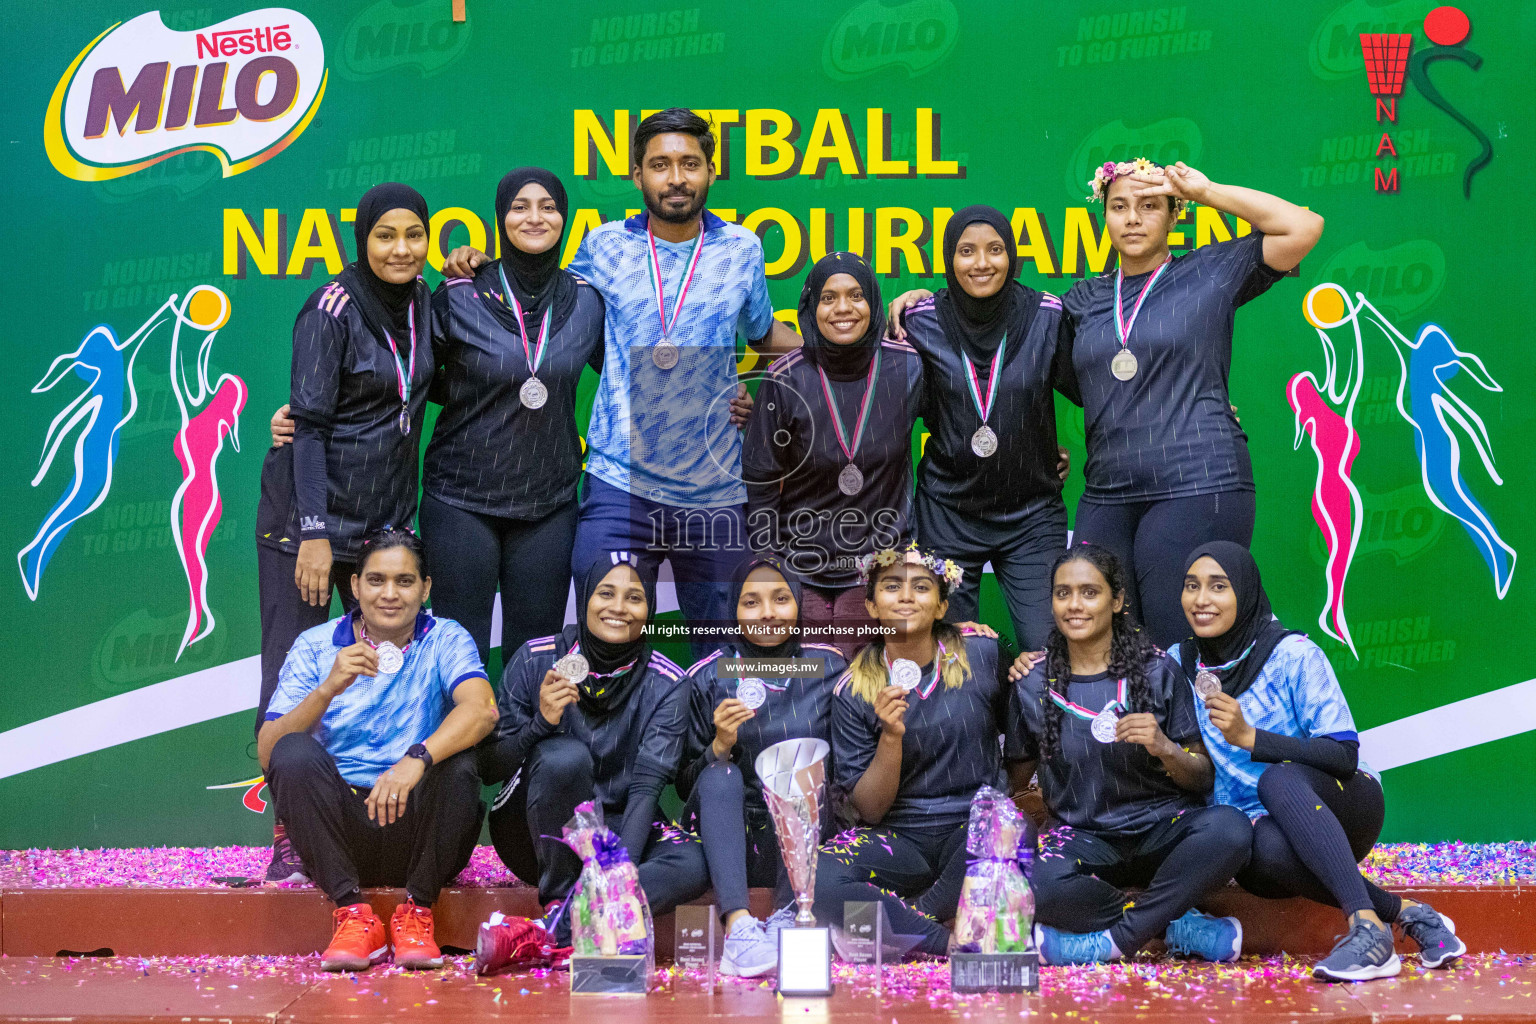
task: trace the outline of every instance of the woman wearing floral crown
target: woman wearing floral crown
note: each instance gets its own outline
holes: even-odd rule
[[[833,786],[857,826],[826,844],[817,865],[816,912],[818,919],[840,924],[846,900],[878,900],[884,904],[892,933],[918,938],[917,951],[940,956],[947,951],[949,932],[944,923],[954,918],[966,867],[966,826],[973,796],[982,785],[1002,786],[1004,778],[1000,744],[1009,663],[994,638],[970,634],[944,620],[950,594],[963,578],[957,563],[919,550],[915,544],[903,550],[884,549],[861,559],[868,612],[883,630],[858,653],[836,687],[831,716]]]
[[[1063,301],[1075,328],[1071,363],[1084,404],[1087,441],[1086,487],[1077,509],[1074,538],[1108,547],[1126,565],[1128,603],[1158,645],[1168,647],[1187,633],[1182,610],[1183,553],[1208,540],[1250,543],[1255,521],[1254,481],[1246,439],[1231,405],[1228,385],[1235,311],[1297,266],[1322,235],[1323,218],[1277,197],[1241,186],[1219,184],[1181,162],[1165,167],[1142,160],[1104,164],[1093,173],[1091,201],[1104,201],[1107,228],[1120,263],[1113,271],[1074,285]],[[1190,202],[1201,203],[1253,225],[1250,233],[1171,257],[1167,235]]]

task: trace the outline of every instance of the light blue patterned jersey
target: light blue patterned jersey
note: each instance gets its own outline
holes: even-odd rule
[[[412,744],[425,741],[441,724],[453,706],[452,691],[465,680],[486,677],[473,637],[455,620],[434,617],[424,611],[418,614],[414,640],[405,648],[402,668],[394,674],[359,678],[332,701],[313,732],[317,740],[334,757],[341,777],[354,786],[370,788],[381,774],[400,760]],[[291,711],[328,676],[339,651],[355,642],[351,616],[344,616],[303,632],[290,650],[265,716],[272,721]]]
[[[1279,642],[1251,686],[1236,698],[1247,721],[1256,729],[1303,739],[1324,736],[1355,740],[1357,732],[1348,704],[1326,654],[1308,638],[1293,633]],[[1217,772],[1210,803],[1231,805],[1254,818],[1267,814],[1257,794],[1258,780],[1268,765],[1254,762],[1249,751],[1229,744],[1210,719],[1203,700],[1196,694],[1195,707],[1202,737]],[[1177,663],[1181,657],[1177,644],[1167,654]],[[1374,776],[1363,760],[1357,768]]]
[[[740,432],[729,421],[729,403],[737,383],[737,335],[752,341],[766,336],[773,324],[773,308],[766,284],[762,246],[757,236],[706,211],[703,216],[703,247],[691,286],[669,339],[680,348],[678,364],[666,371],[653,364],[652,349],[662,338],[662,327],[651,275],[646,213],[601,225],[584,238],[569,269],[594,285],[604,298],[606,309],[604,365],[588,432],[587,471],[632,494],[671,505],[709,509],[744,504]],[[676,244],[656,240],[670,321],[694,242]]]

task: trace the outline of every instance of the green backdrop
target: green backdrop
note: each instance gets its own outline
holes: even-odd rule
[[[258,770],[250,737],[258,624],[253,528],[267,415],[286,398],[292,316],[325,278],[328,239],[351,245],[350,209],[367,186],[392,178],[416,185],[435,210],[439,250],[483,236],[499,174],[521,163],[553,168],[570,189],[574,232],[639,206],[637,193],[604,156],[645,111],[677,104],[710,111],[725,125],[721,173],[709,205],[763,233],[776,307],[793,310],[808,261],[828,248],[855,247],[876,259],[887,295],[933,282],[932,249],[947,210],[986,201],[1016,216],[1027,284],[1061,293],[1108,257],[1084,182],[1104,159],[1182,159],[1216,179],[1271,191],[1323,213],[1327,232],[1303,266],[1239,314],[1231,389],[1252,447],[1260,501],[1255,548],[1279,614],[1328,649],[1362,729],[1389,761],[1387,839],[1525,839],[1536,833],[1536,694],[1524,641],[1534,624],[1527,571],[1509,571],[1531,541],[1533,419],[1525,312],[1536,300],[1520,226],[1528,219],[1536,6],[1501,3],[1469,5],[1470,35],[1425,65],[1438,106],[1410,70],[1392,122],[1379,122],[1362,63],[1360,31],[1408,33],[1422,52],[1430,0],[1297,0],[1278,18],[1269,7],[1207,2],[1155,8],[1111,3],[813,2],[650,8],[585,0],[530,6],[468,0],[467,22],[452,23],[450,1],[301,4],[323,44],[324,95],[310,76],[271,125],[289,128],[258,157],[193,150],[99,181],[63,174],[47,143],[51,122],[91,167],[68,104],[49,110],[74,61],[102,31],[147,12],[122,0],[19,1],[0,14],[11,46],[2,161],[16,246],[4,281],[2,522],[19,571],[3,589],[7,623],[0,707],[0,846],[261,842],[271,823],[241,803]],[[198,358],[207,331],[185,327],[174,386],[165,324],[134,349],[134,404],[113,445],[99,427],[131,409],[91,370],[67,360],[99,324],[126,340],[168,299],[206,284],[229,296],[228,318]],[[163,59],[172,67],[161,123],[107,126],[111,145],[176,146],[163,119],[191,102],[174,69],[200,62],[191,34],[220,21],[238,30],[251,6],[219,1],[163,13],[178,38],[120,68],[125,96],[142,65]],[[1359,498],[1340,501],[1341,475],[1325,471],[1287,396],[1303,371],[1319,384],[1334,427],[1352,424],[1359,450],[1347,475]],[[1302,316],[1303,295],[1325,281],[1363,295],[1374,310],[1356,353],[1349,325],[1331,329],[1334,395],[1319,332]],[[188,474],[178,452],[183,400],[200,431],[244,398],[237,439]],[[1319,625],[1331,594],[1329,550],[1313,512],[1314,491],[1340,534],[1331,572],[1347,561],[1344,614],[1353,650]],[[186,510],[209,510],[213,486],[222,505],[206,545],[206,615],[183,651],[198,569]],[[1410,359],[1421,325],[1437,323],[1462,355],[1438,376]],[[1063,402],[1058,417],[1075,460],[1068,505],[1081,493],[1082,415]],[[1185,246],[1244,229],[1197,207],[1185,227]],[[1400,171],[1395,194],[1375,190],[1375,168]],[[1482,147],[1473,132],[1487,135],[1493,160],[1463,182]],[[988,579],[984,613],[1001,625],[998,591]],[[319,64],[308,36],[289,57]],[[59,504],[83,513],[59,533]],[[1385,129],[1398,153],[1376,156]]]

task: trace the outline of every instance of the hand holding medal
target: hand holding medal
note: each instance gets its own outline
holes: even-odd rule
[[[1219,690],[1205,699],[1205,706],[1211,722],[1222,734],[1229,744],[1243,749],[1252,750],[1256,739],[1256,730],[1248,723],[1238,700],[1230,695]]]
[[[580,654],[573,652],[558,660],[546,673],[539,691],[539,712],[550,725],[556,726],[560,724],[565,707],[578,701],[580,694],[577,683],[586,678],[589,670],[586,660]]]

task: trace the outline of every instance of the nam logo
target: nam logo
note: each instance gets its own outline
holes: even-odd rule
[[[939,63],[952,49],[958,33],[958,14],[950,0],[913,0],[891,6],[879,0],[865,0],[842,15],[826,37],[823,54],[823,68],[830,78],[845,81],[860,78],[889,67],[903,67],[911,77],[926,72]]]
[[[108,497],[113,483],[121,431],[140,409],[134,374],[135,362],[147,341],[164,339],[163,327],[169,325],[168,354],[169,373],[179,414],[179,426],[171,446],[183,479],[171,498],[169,526],[188,586],[188,612],[173,661],[179,659],[188,646],[206,638],[216,626],[207,598],[209,574],[205,553],[222,516],[222,496],[216,466],[226,440],[239,451],[238,423],[249,392],[243,379],[228,373],[210,380],[209,362],[217,335],[229,320],[231,305],[226,293],[210,285],[197,285],[183,297],[173,294],[130,335],[122,340],[109,324],[97,324],[73,351],[58,356],[31,392],[42,395],[69,379],[79,392],[51,420],[32,487],[44,484],[70,436],[75,435],[69,474],[53,474],[62,493],[17,558],[27,598],[37,601],[45,571],[74,524],[98,509]]]
[[[215,155],[226,178],[260,165],[290,145],[310,124],[323,98],[327,77],[322,40],[316,28],[302,13],[267,7],[192,32],[167,29],[156,11],[110,27],[87,45],[64,72],[49,101],[44,126],[45,149],[58,172],[81,181],[101,181],[130,175],[180,154],[200,150]]]
[[[1326,599],[1318,620],[1321,629],[1359,657],[1345,611],[1346,580],[1368,522],[1370,543],[1398,540],[1401,532],[1426,534],[1431,527],[1422,515],[1378,518],[1379,509],[1367,507],[1352,477],[1354,462],[1363,449],[1355,425],[1362,383],[1379,360],[1391,367],[1395,360],[1384,358],[1388,349],[1396,359],[1396,411],[1412,429],[1423,494],[1431,505],[1460,524],[1491,576],[1495,595],[1502,601],[1509,591],[1517,553],[1503,538],[1476,494],[1486,482],[1502,486],[1487,425],[1464,396],[1472,386],[1496,393],[1504,391],[1475,353],[1459,349],[1441,324],[1424,323],[1411,341],[1360,292],[1352,296],[1337,283],[1324,283],[1309,291],[1303,301],[1303,315],[1316,331],[1325,358],[1322,380],[1308,370],[1293,375],[1286,388],[1295,417],[1297,448],[1307,436],[1318,464],[1311,511],[1324,540]],[[1483,468],[1475,488],[1462,471],[1475,461],[1462,458],[1465,440]],[[1398,494],[1393,503],[1402,508],[1403,498]]]
[[[363,80],[403,67],[415,67],[424,78],[442,71],[462,55],[470,41],[470,22],[454,23],[449,6],[436,0],[425,0],[412,4],[404,4],[391,0],[379,0],[358,13],[345,32],[342,47],[342,71],[348,79]]]

